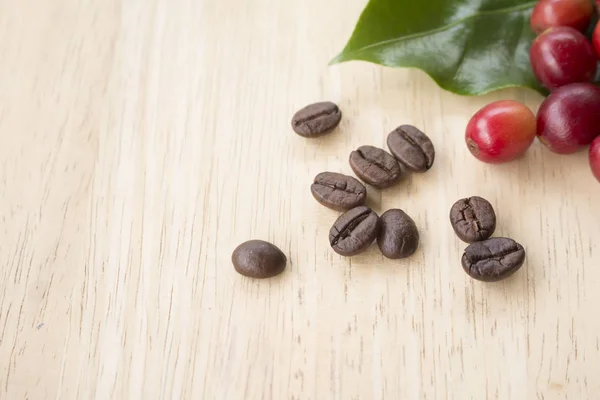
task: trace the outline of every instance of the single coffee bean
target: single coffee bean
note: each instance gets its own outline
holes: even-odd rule
[[[349,159],[350,165],[355,174],[362,180],[368,184],[381,189],[389,187],[396,183],[401,175],[401,170],[399,165],[395,158],[382,149],[371,146],[360,146],[357,150],[352,152]]]
[[[293,129],[298,135],[309,138],[317,137],[327,133],[337,127],[340,122],[342,117],[342,113],[338,106],[331,102],[320,102],[306,106],[295,113],[292,120],[292,125]]]
[[[287,259],[283,252],[279,248],[272,244],[261,240],[250,240],[239,245],[234,251],[232,255],[232,262],[236,271],[242,275],[253,278],[262,279],[274,277],[284,271],[286,265]]]
[[[387,143],[391,153],[398,161],[409,169],[415,172],[424,172],[430,169],[434,163],[435,155],[435,150],[432,142],[424,133],[415,127],[410,125],[402,125],[390,133],[387,139]]]
[[[492,206],[488,201],[480,197],[472,197],[459,200],[452,207],[450,213],[450,218],[451,224],[457,236],[465,242],[470,243],[485,240],[491,237],[495,230],[496,226],[496,216]]]
[[[525,258],[525,251],[523,247],[512,239],[506,238],[492,238],[484,241],[473,243],[467,247],[462,258],[462,264],[463,268],[468,275],[474,279],[487,282],[495,282],[506,278],[514,273],[523,265]]]
[[[390,209],[381,215],[380,220],[381,226],[377,241],[382,254],[389,259],[399,259],[409,257],[415,253],[419,244],[419,233],[415,223],[404,211],[397,209]]]
[[[364,251],[371,245],[378,235],[380,226],[378,215],[368,207],[361,206],[353,209],[345,213],[338,218],[330,230],[329,238],[331,246],[335,252],[343,256],[354,256]]]
[[[324,206],[337,211],[346,211],[365,204],[367,195],[366,188],[359,181],[352,177],[337,173],[328,172],[324,172],[319,174],[315,177],[314,182],[311,186],[311,191],[315,199]]]

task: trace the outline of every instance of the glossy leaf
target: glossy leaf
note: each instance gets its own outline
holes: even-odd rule
[[[354,60],[361,60],[393,67],[414,67],[425,71],[444,89],[463,95],[476,95],[507,87],[529,87],[545,95],[546,92],[537,81],[531,69],[529,59],[529,49],[535,36],[530,27],[529,19],[536,0],[370,0],[363,12],[346,47],[331,63],[336,63]]]

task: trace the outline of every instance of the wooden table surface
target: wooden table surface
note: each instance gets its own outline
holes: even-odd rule
[[[344,46],[366,0],[0,0],[0,212],[0,399],[318,399],[600,399],[600,320],[597,309],[600,302],[600,187],[589,171],[585,152],[570,156],[553,155],[536,143],[523,160],[500,166],[484,166],[469,155],[463,139],[465,125],[476,110],[495,99],[516,99],[537,110],[542,97],[527,90],[507,90],[480,97],[460,97],[441,90],[421,71],[384,68],[360,62],[328,67],[327,62]],[[421,249],[407,261],[385,260],[375,247],[351,260],[337,256],[328,246],[328,230],[338,214],[315,203],[308,188],[314,176],[324,170],[351,173],[347,160],[350,150],[364,144],[384,146],[387,132],[404,123],[417,125],[430,135],[437,149],[437,161],[429,173],[409,176],[399,185],[383,192],[369,188],[369,204],[378,212],[401,207],[414,218],[421,232]],[[526,246],[528,259],[521,271],[502,283],[484,284],[470,280],[459,265],[464,245],[454,236],[447,215],[455,199],[478,194],[492,201],[499,217],[497,235],[510,236]],[[289,256],[288,268],[282,275],[267,281],[249,280],[235,273],[230,260],[234,246],[251,238],[271,240]],[[323,139],[305,140],[291,132],[290,119],[296,109],[319,99],[337,101],[345,115],[339,130]]]

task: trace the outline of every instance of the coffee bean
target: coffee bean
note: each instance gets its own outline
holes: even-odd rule
[[[337,127],[340,122],[342,117],[342,113],[338,106],[331,102],[320,102],[306,106],[295,113],[292,120],[292,125],[293,129],[298,135],[309,138],[317,137],[327,133]]]
[[[359,181],[352,177],[337,173],[328,172],[324,172],[319,174],[315,177],[314,182],[311,186],[311,191],[315,199],[324,206],[337,211],[346,211],[359,206],[364,205],[367,195],[366,188]]]
[[[232,262],[236,271],[242,275],[253,278],[263,279],[273,277],[284,271],[286,265],[287,259],[283,252],[273,244],[260,240],[250,240],[239,245],[234,251],[232,255]]]
[[[424,133],[415,127],[410,125],[402,125],[390,133],[387,139],[387,143],[391,153],[398,161],[409,169],[415,172],[424,172],[430,169],[434,163],[435,155],[435,150],[432,142]]]
[[[450,218],[451,224],[457,236],[465,242],[470,243],[485,240],[491,237],[496,227],[496,216],[492,206],[488,201],[480,197],[472,197],[459,200],[452,207],[450,213]]]
[[[404,211],[397,209],[390,209],[380,216],[380,222],[381,226],[377,241],[382,254],[389,259],[396,259],[407,258],[414,254],[418,247],[419,243],[419,232],[414,222]]]
[[[366,250],[373,242],[378,234],[380,225],[378,215],[369,208],[364,206],[359,206],[345,213],[339,217],[331,228],[329,236],[330,243],[334,251],[343,256],[354,256]]]
[[[487,282],[493,282],[501,280],[511,275],[515,272],[523,265],[525,258],[525,251],[523,247],[512,239],[506,238],[492,238],[484,241],[473,243],[467,247],[462,258],[462,264],[463,268],[468,275],[474,279]]]
[[[401,170],[397,161],[388,153],[382,149],[371,146],[360,146],[357,150],[352,152],[349,160],[351,168],[358,177],[365,182],[377,188],[386,188],[391,186],[398,181],[401,175]]]

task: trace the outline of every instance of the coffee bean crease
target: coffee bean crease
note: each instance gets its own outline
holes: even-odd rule
[[[388,147],[395,158],[408,169],[415,172],[424,172],[430,169],[434,163],[435,155],[435,150],[433,144],[427,135],[412,125],[402,125],[394,130],[388,135],[387,142]]]
[[[323,172],[316,176],[311,187],[311,191],[315,199],[323,205],[331,209],[339,211],[346,211],[364,204],[366,200],[366,189],[362,183],[352,177],[337,173],[329,172]]]
[[[450,218],[451,224],[455,232],[460,239],[468,243],[489,239],[493,233],[496,227],[496,217],[492,206],[488,201],[480,197],[475,196],[469,198],[461,199],[454,204],[450,212]]]
[[[525,250],[520,244],[509,238],[492,238],[484,241],[473,243],[466,248],[462,258],[462,264],[463,268],[468,275],[475,279],[488,282],[493,282],[501,280],[511,275],[519,269],[523,265],[525,258]]]
[[[357,152],[364,160],[370,163],[370,164],[369,168],[374,167],[376,167],[387,173],[392,173],[394,169],[390,167],[389,167],[378,160],[368,158],[366,154],[362,149],[358,149]],[[368,171],[369,169],[365,170]]]
[[[386,188],[391,186],[398,181],[402,172],[400,166],[395,158],[384,150],[373,146],[361,146],[350,154],[349,162],[352,169],[359,178],[365,182],[377,188]]]
[[[329,240],[331,245],[335,252],[343,256],[354,256],[366,250],[373,242],[377,237],[380,226],[379,216],[369,208],[364,206],[359,206],[348,211],[340,216],[335,222],[329,232]]]
[[[332,227],[338,232],[334,237],[333,241],[331,241],[331,245],[337,244],[340,240],[350,236],[352,236],[352,231],[356,229],[362,222],[368,218],[372,211],[369,208],[360,214],[354,219],[350,221],[347,225],[346,224],[340,232],[337,227]]]

